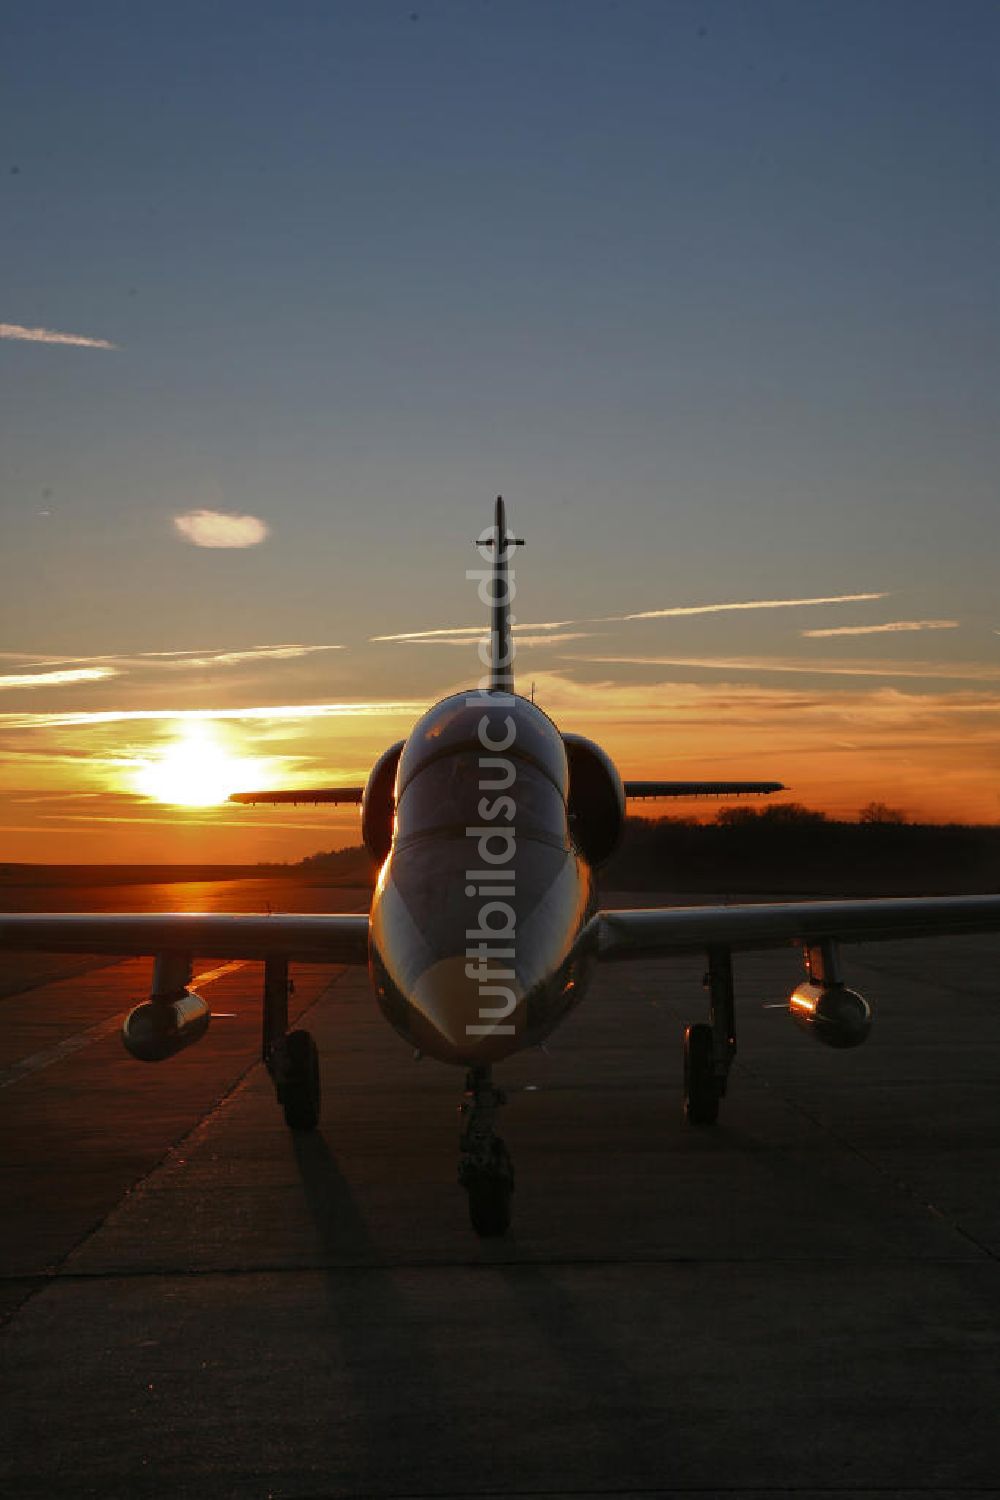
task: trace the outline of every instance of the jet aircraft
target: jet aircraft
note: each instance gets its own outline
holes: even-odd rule
[[[482,1236],[502,1235],[509,1225],[514,1177],[509,1155],[494,1125],[504,1094],[494,1085],[493,1066],[521,1049],[541,1044],[582,999],[599,963],[696,952],[707,958],[708,1015],[684,1032],[684,1108],[692,1127],[715,1123],[736,1050],[733,952],[790,946],[801,948],[806,976],[787,1002],[793,1020],[831,1048],[851,1048],[866,1040],[873,1009],[843,981],[841,943],[1000,930],[1000,897],[912,898],[614,910],[599,908],[595,872],[611,853],[622,829],[627,798],[767,793],[783,790],[781,782],[623,781],[605,750],[579,734],[562,732],[537,704],[515,691],[508,559],[521,540],[508,533],[503,499],[497,499],[493,526],[480,536],[480,595],[490,607],[490,626],[479,651],[487,672],[477,686],[434,704],[404,739],[384,750],[363,786],[234,794],[236,803],[359,803],[364,842],[380,868],[369,913],[316,915],[30,913],[0,916],[0,948],[153,956],[150,998],[130,1013],[123,1026],[123,1044],[136,1059],[159,1062],[201,1039],[209,1027],[210,1009],[190,988],[193,958],[263,960],[263,1055],[289,1128],[314,1130],[321,1114],[318,1049],[308,1031],[288,1029],[288,965],[293,961],[367,965],[383,1016],[416,1051],[466,1069],[458,1178],[467,1191],[472,1226]]]

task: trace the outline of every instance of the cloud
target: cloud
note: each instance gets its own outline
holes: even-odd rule
[[[772,600],[743,601],[669,607],[626,614],[586,618],[582,620],[566,619],[549,622],[514,624],[515,639],[523,631],[555,631],[565,627],[591,623],[624,622],[673,617],[686,617],[738,611],[819,606],[878,600],[888,597],[886,592],[867,592],[833,596]],[[373,642],[429,642],[436,638],[477,639],[488,633],[488,625],[484,624],[372,636],[368,639]]]
[[[344,650],[340,644],[320,644],[282,643],[231,650],[227,648],[190,648],[183,650],[109,653],[95,656],[53,657],[38,653],[10,652],[0,651],[0,659],[21,662],[38,667],[83,666],[103,662],[133,664],[140,662],[171,668],[198,667],[229,665],[252,660],[285,660],[322,652]]]
[[[515,647],[518,651],[523,647],[530,647],[550,645],[575,640],[592,638],[602,633],[579,631],[556,632],[548,635],[526,635],[516,630],[513,637]]]
[[[76,822],[87,824],[102,823],[176,827],[180,824],[185,827],[226,828],[246,830],[248,821],[244,818],[205,817],[206,809],[199,807],[194,810],[199,816],[192,816],[189,808],[177,807],[169,817],[114,815],[61,813],[39,814],[39,821]],[[267,825],[268,831],[276,828],[309,831],[328,830],[330,825],[329,817],[320,816],[313,822],[275,822],[269,816]],[[85,829],[65,829],[64,832],[85,832]]]
[[[1000,746],[1000,698],[994,684],[963,687],[845,681],[834,693],[792,677],[766,685],[753,681],[682,681],[652,672],[633,682],[576,679],[541,670],[536,677],[536,701],[565,730],[577,730],[598,739],[625,777],[703,778],[708,776],[775,777],[790,785],[795,800],[851,816],[876,796],[905,807],[912,816],[997,822],[996,767]],[[685,810],[666,805],[656,811],[674,815]]]
[[[689,606],[677,606],[599,618],[611,621],[629,621],[671,617],[683,617],[737,611],[819,606],[855,602],[878,600],[887,597],[886,592],[870,592],[833,596],[772,600],[760,600],[736,602],[726,602]]]
[[[264,541],[270,531],[267,524],[259,518],[248,515],[239,515],[203,509],[192,511],[175,516],[172,521],[176,529],[185,539],[197,546],[207,548],[245,548],[257,545]]]
[[[919,683],[804,676],[694,675],[649,667],[646,671],[579,666],[579,677],[541,668],[536,673],[536,700],[562,727],[598,738],[626,776],[773,776],[791,785],[796,800],[851,814],[875,797],[906,807],[911,815],[997,819],[995,768],[1000,750],[1000,696],[996,681]],[[95,839],[73,847],[106,851],[119,818],[138,818],[121,826],[121,839],[141,836],[146,810],[122,794],[78,804],[31,806],[10,800],[43,791],[125,786],[138,755],[147,758],[159,742],[169,743],[191,718],[230,719],[233,749],[262,754],[271,741],[287,772],[275,784],[359,782],[386,742],[401,736],[430,700],[413,701],[311,702],[295,706],[126,713],[0,715],[0,747],[14,750],[5,772],[10,789],[0,808],[9,828],[33,829],[43,849],[57,851],[61,828],[86,834],[90,818],[115,815],[110,822],[93,822]],[[357,843],[355,808],[342,814],[318,810],[315,828],[323,846]],[[153,838],[183,824],[212,829],[219,819],[200,810],[156,816],[159,826],[148,829],[150,858],[164,857]],[[251,820],[255,838],[278,837],[280,809],[264,821]],[[238,838],[247,821],[230,816],[218,839]],[[312,828],[312,809],[286,821]],[[277,858],[294,857],[288,845],[276,845]],[[300,853],[312,846],[303,831]],[[30,852],[7,857],[43,858]]]
[[[418,642],[427,641],[433,638],[465,638],[475,640],[489,634],[489,624],[484,622],[478,625],[421,630],[413,632],[372,636],[368,639],[373,642]],[[571,620],[562,620],[550,622],[535,622],[519,624],[516,620],[512,620],[515,636],[520,631],[550,631],[582,622]]]
[[[442,632],[437,632],[427,637],[409,636],[397,638],[401,643],[415,645],[460,646],[467,649],[479,640],[487,640],[490,632],[486,630],[473,635],[449,636]],[[549,635],[525,635],[515,629],[513,639],[516,648],[542,646],[592,638],[599,633],[582,631],[557,632]]]
[[[425,700],[374,701],[243,707],[216,709],[153,709],[90,711],[75,710],[43,713],[0,713],[0,727],[17,729],[99,725],[129,722],[181,722],[218,720],[283,722],[330,717],[344,718],[383,717],[415,718],[429,707]]]
[[[0,323],[0,339],[55,345],[64,345],[105,350],[117,350],[119,346],[108,340],[59,332],[40,327],[28,327],[16,324]]]
[[[88,749],[61,749],[57,751],[49,751],[35,746],[25,749],[9,741],[0,744],[0,764],[17,761],[33,765],[63,764],[78,767],[85,762],[88,768],[97,765],[116,767],[130,767],[139,763],[134,759],[121,754],[108,754],[103,757]]]
[[[641,666],[662,666],[727,671],[775,672],[842,676],[926,678],[975,681],[1000,681],[1000,666],[971,663],[937,663],[929,662],[901,664],[889,661],[873,662],[813,662],[769,657],[707,657],[657,656],[653,657],[618,655],[597,656],[566,656],[567,661],[594,664],[611,664]]]
[[[89,681],[96,681],[119,675],[115,669],[104,667],[92,667],[67,670],[59,670],[35,673],[19,673],[0,676],[0,689],[34,688],[52,686],[59,686]]]
[[[205,668],[215,666],[225,666],[256,660],[286,660],[301,657],[319,652],[338,651],[344,649],[341,645],[311,645],[290,644],[271,646],[261,646],[232,651],[221,651],[213,654],[189,656],[185,653],[175,652],[139,653],[143,657],[174,658],[165,664],[173,668]]]
[[[959,622],[954,620],[921,620],[917,621],[898,621],[866,625],[854,625],[806,630],[800,631],[801,636],[809,638],[822,638],[840,636],[919,631],[957,628]]]
[[[796,726],[805,716],[821,724],[832,720],[852,722],[871,708],[881,721],[920,714],[931,719],[958,711],[1000,718],[1000,699],[994,690],[967,688],[950,691],[858,683],[835,695],[796,683],[779,685],[745,681],[727,683],[661,679],[632,682],[569,676],[563,671],[539,671],[536,681],[536,700],[561,723],[564,716],[582,713],[596,722],[609,720],[622,725],[694,726],[711,730],[713,743],[717,743],[719,725],[743,728],[770,715]],[[743,746],[737,743],[731,752],[739,756]]]
[[[55,657],[43,652],[26,652],[0,651],[0,660],[15,661],[38,667],[54,667],[75,664],[79,665],[122,660],[121,654],[107,654],[91,656],[61,656]]]

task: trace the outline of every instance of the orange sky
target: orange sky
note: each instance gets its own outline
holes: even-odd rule
[[[129,862],[294,860],[317,850],[360,842],[357,809],[229,807],[210,803],[237,788],[359,783],[384,745],[404,736],[426,703],[476,681],[474,647],[458,627],[434,626],[447,634],[425,640],[358,644],[352,651],[313,650],[289,644],[182,655],[106,657],[103,664],[45,658],[10,665],[0,722],[5,859],[63,862]],[[519,656],[520,681],[562,728],[588,734],[606,747],[626,777],[778,778],[789,786],[788,798],[848,819],[870,800],[883,800],[914,819],[997,822],[1000,812],[995,773],[1000,745],[1000,700],[990,662],[896,659],[825,654],[821,663],[798,656],[723,656],[627,650],[634,625],[618,621],[597,652],[568,642],[564,622],[527,623]],[[342,687],[374,679],[376,663],[385,697],[322,694],[332,675]],[[717,803],[655,804],[664,813],[713,816]],[[741,645],[750,647],[758,614],[747,610],[739,632]],[[797,623],[817,606],[790,605]],[[858,606],[822,605],[825,617]],[[655,809],[648,802],[633,809],[648,817]],[[660,621],[644,627],[664,635]]]

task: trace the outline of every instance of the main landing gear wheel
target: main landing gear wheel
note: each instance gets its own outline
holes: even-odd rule
[[[713,1029],[709,1024],[699,1023],[686,1028],[684,1038],[684,1080],[685,1116],[690,1125],[710,1125],[716,1123],[719,1111],[719,1091],[715,1070]]]
[[[489,1162],[483,1165],[463,1164],[460,1180],[467,1191],[470,1221],[475,1232],[482,1238],[503,1236],[509,1227],[511,1219],[511,1203],[513,1188],[513,1168],[503,1140],[495,1136],[492,1143]]]
[[[286,1123],[292,1130],[307,1131],[315,1129],[319,1121],[321,1104],[321,1089],[319,1055],[315,1042],[310,1033],[304,1030],[297,1030],[288,1034],[284,1041],[284,1055],[277,1084],[279,1100],[282,1104]]]

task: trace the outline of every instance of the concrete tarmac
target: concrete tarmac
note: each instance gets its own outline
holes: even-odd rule
[[[879,1007],[873,1039],[857,1053],[827,1052],[797,1031],[780,1008],[801,973],[794,952],[737,958],[739,1056],[718,1127],[691,1131],[681,1114],[681,1028],[704,1013],[700,964],[690,961],[609,966],[545,1053],[522,1054],[498,1070],[510,1097],[500,1122],[517,1172],[513,1230],[503,1242],[477,1240],[455,1177],[460,1071],[414,1059],[377,1013],[363,972],[315,968],[298,971],[295,1003],[323,1053],[325,1100],[321,1130],[305,1137],[287,1132],[257,1056],[259,966],[245,965],[208,981],[213,1009],[235,1012],[186,1055],[152,1068],[131,1061],[110,1029],[68,1051],[59,1047],[109,1023],[142,990],[148,966],[131,961],[53,978],[50,968],[3,1002],[3,1152],[6,1438],[0,1458],[3,1492],[18,1497],[374,1497],[1000,1495],[1000,1006],[995,985],[1000,938],[846,949],[848,979]]]

